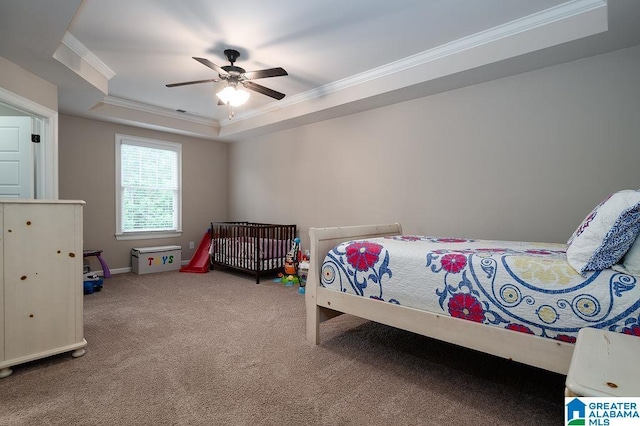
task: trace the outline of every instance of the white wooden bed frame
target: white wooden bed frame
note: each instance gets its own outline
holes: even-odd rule
[[[574,348],[573,344],[531,335],[435,313],[427,312],[411,308],[326,289],[320,286],[323,262],[327,253],[338,244],[345,241],[385,236],[402,235],[400,223],[390,224],[326,228],[310,228],[310,268],[306,286],[307,340],[313,344],[320,344],[320,323],[344,313],[352,315],[458,345],[561,374],[567,374]]]

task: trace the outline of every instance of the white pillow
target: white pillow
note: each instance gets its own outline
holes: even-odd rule
[[[640,276],[640,237],[638,237],[633,244],[624,257],[622,264],[615,265],[611,268],[629,275]]]
[[[640,190],[623,190],[613,194],[599,204],[583,221],[568,241],[567,256],[568,263],[577,271],[582,274],[588,271],[594,271],[608,268],[619,262],[637,238],[640,231]]]

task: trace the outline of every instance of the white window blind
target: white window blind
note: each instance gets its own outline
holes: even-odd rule
[[[116,235],[136,235],[142,238],[148,238],[150,233],[181,232],[181,145],[171,143],[117,135],[116,140],[117,157],[118,201],[118,214]]]

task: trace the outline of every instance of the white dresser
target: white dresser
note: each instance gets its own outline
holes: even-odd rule
[[[55,200],[12,200],[2,199],[0,203],[0,378],[6,377],[12,373],[11,366],[68,351],[75,357],[83,355],[87,341],[83,338],[83,280],[82,276],[83,254],[83,201]]]

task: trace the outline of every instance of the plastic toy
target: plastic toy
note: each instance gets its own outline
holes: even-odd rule
[[[96,275],[84,274],[83,283],[83,290],[84,294],[91,294],[102,289],[103,285],[103,279]]]
[[[300,283],[300,281],[297,275],[287,275],[283,280],[285,284],[285,286],[290,287],[288,286],[293,286]]]
[[[303,284],[300,279],[297,275],[289,274],[284,274],[280,273],[279,275],[278,273],[278,278],[274,279],[274,282],[279,282],[284,283],[287,287],[296,285],[296,284],[300,285],[304,285]]]
[[[285,257],[284,273],[288,275],[297,275],[297,270],[298,259],[300,244],[300,239],[296,237],[293,241],[292,247]]]

